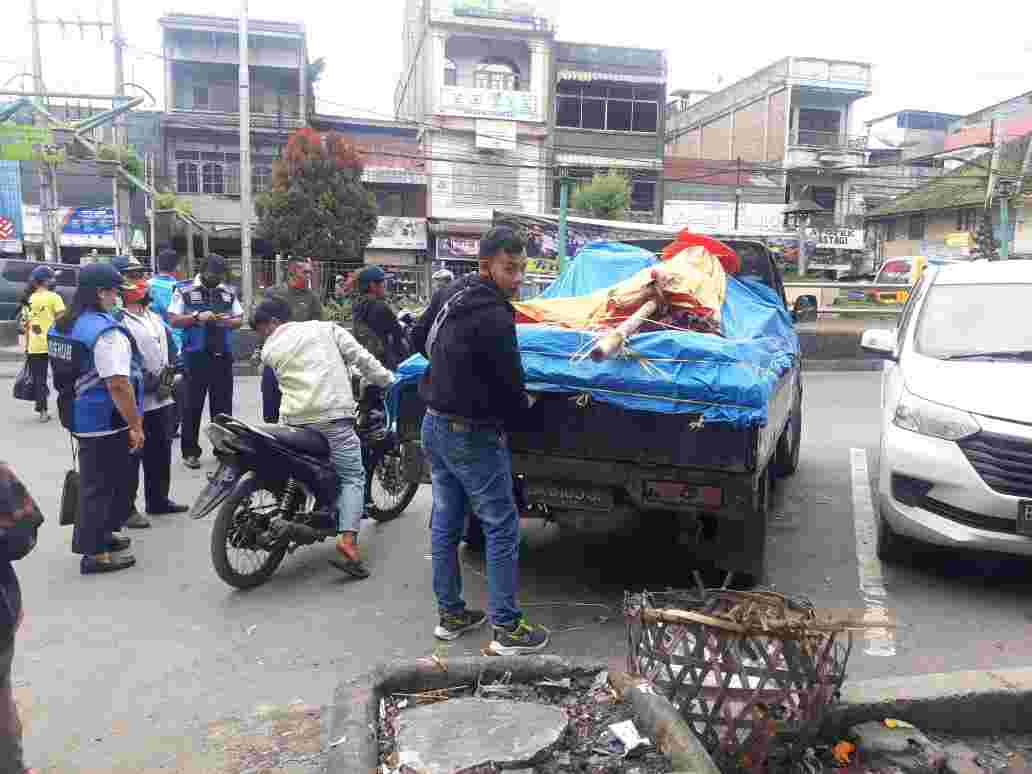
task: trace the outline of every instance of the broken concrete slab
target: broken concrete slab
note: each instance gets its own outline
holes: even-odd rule
[[[870,721],[853,727],[848,735],[856,741],[861,763],[868,769],[897,768],[908,774],[931,774],[942,771],[946,761],[946,756],[941,749],[917,728],[901,725],[891,728],[884,722]]]
[[[508,769],[530,766],[546,756],[566,732],[569,720],[562,710],[553,706],[513,701],[468,698],[452,700],[405,711],[399,715],[396,747],[401,763],[426,774],[454,774],[492,763]]]

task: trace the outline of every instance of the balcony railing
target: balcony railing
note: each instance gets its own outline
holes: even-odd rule
[[[865,151],[867,144],[868,136],[852,136],[838,132],[813,130],[794,128],[790,137],[790,145],[801,146],[832,150]]]

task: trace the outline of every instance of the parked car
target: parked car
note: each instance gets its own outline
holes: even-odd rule
[[[0,320],[12,320],[16,318],[18,307],[27,286],[32,270],[41,264],[37,262],[20,259],[0,258]],[[50,263],[49,266],[56,272],[56,291],[64,300],[66,305],[70,303],[77,287],[79,266],[67,264]]]
[[[867,330],[862,336],[862,348],[886,358],[882,387],[881,448],[877,500],[878,509],[877,554],[886,561],[906,559],[916,540],[941,546],[1032,556],[1032,401],[1032,327],[1024,310],[1032,287],[1032,261],[1011,260],[994,262],[980,261],[929,267],[915,287],[895,330]]]

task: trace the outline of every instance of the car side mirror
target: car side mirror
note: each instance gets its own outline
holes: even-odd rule
[[[793,321],[800,322],[816,321],[818,314],[818,301],[816,295],[808,294],[797,297],[793,305],[792,314]]]
[[[861,350],[873,354],[888,360],[896,360],[896,354],[897,334],[895,330],[877,329],[870,329],[863,332],[861,339]]]

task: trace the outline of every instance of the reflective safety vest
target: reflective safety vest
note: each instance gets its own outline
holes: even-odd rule
[[[129,380],[134,388],[138,411],[143,414],[143,383],[142,360],[130,333],[109,314],[97,312],[87,312],[78,319],[70,332],[65,334],[53,326],[48,335],[48,352],[58,395],[59,416],[63,426],[74,434],[111,432],[125,428],[127,423],[118,410],[104,381],[97,372],[94,357],[94,348],[99,336],[114,329],[128,338],[132,351]]]
[[[236,298],[232,291],[222,285],[210,290],[195,280],[179,283],[177,290],[184,300],[184,314],[189,315],[210,311],[218,315],[231,314]],[[230,329],[225,327],[198,323],[184,329],[182,351],[186,353],[207,352],[218,354],[231,354],[231,344]]]

